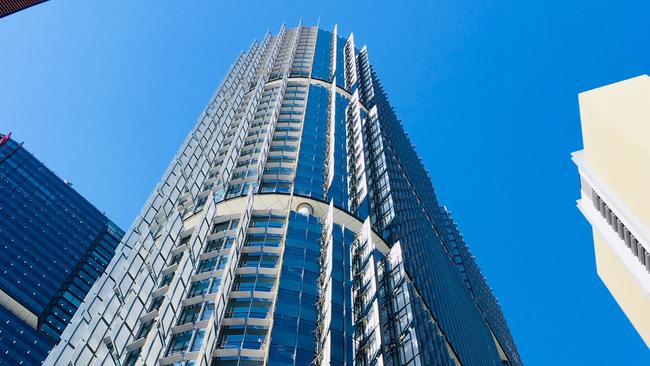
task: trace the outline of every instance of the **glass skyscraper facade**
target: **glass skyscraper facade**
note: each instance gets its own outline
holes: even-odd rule
[[[283,28],[275,35],[269,34],[240,55],[217,90],[117,250],[117,254],[85,300],[46,363],[52,365],[84,364],[111,365],[410,365],[518,365],[522,364],[499,306],[447,210],[439,205],[430,178],[391,106],[370,62],[366,47],[358,48],[352,36],[342,38],[335,27],[332,31],[302,26],[292,29]]]
[[[23,146],[7,136],[0,134],[0,242],[2,253],[0,257],[0,365],[40,365],[56,342],[95,281],[102,273],[111,260],[124,232],[73,189],[28,152]]]

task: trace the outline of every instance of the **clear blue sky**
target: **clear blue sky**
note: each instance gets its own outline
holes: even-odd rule
[[[26,147],[124,228],[128,227],[236,56],[268,30],[276,32],[283,22],[294,27],[302,16],[304,22],[331,28],[336,22],[344,35],[354,31],[356,43],[368,44],[370,56],[397,110],[432,175],[441,202],[449,205],[504,309],[525,364],[530,365],[619,365],[650,363],[649,352],[596,275],[590,229],[575,206],[580,182],[568,154],[581,148],[577,93],[650,71],[650,2],[582,1],[438,1],[393,5],[398,2],[257,2],[227,5],[212,1],[71,1],[53,0],[0,20],[0,131],[11,131]]]

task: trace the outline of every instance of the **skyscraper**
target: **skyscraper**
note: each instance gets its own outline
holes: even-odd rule
[[[429,177],[394,112],[369,61],[366,47],[358,49],[352,36],[341,38],[336,27],[331,31],[301,26],[267,35],[239,56],[123,240],[113,261],[87,297],[46,364],[161,365],[373,365],[518,365],[522,364],[499,307],[447,211],[440,208]]]
[[[578,207],[593,228],[595,254],[598,274],[646,343],[650,348],[650,173],[648,169],[650,165],[650,106],[650,77],[645,75],[582,93],[579,97],[584,149],[571,155],[579,170],[581,197],[578,201]]]
[[[2,253],[0,257],[0,365],[40,365],[56,342],[94,282],[108,265],[124,233],[104,215],[27,151],[23,146],[7,136],[0,134],[0,242]]]

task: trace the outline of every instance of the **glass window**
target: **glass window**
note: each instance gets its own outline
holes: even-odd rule
[[[250,307],[250,299],[231,299],[228,305],[226,312],[226,317],[233,318],[247,318],[249,313]]]
[[[228,230],[229,226],[229,221],[225,221],[227,222],[223,222],[215,224],[213,227],[212,234],[222,232]]]
[[[196,305],[192,305],[184,307],[180,316],[178,324],[183,324],[187,323],[194,322],[199,318],[199,314],[201,310],[202,306],[202,304],[194,304]]]
[[[201,320],[206,320],[210,319],[214,312],[215,307],[215,303],[212,301],[206,303],[202,314],[201,316]]]
[[[257,247],[259,246],[278,247],[282,239],[282,234],[258,233],[251,233],[246,235],[246,239],[245,246]]]
[[[197,269],[197,273],[201,273],[206,272],[213,270],[219,270],[225,268],[228,258],[227,256],[217,256],[212,258],[206,259],[201,261]]]
[[[253,216],[250,223],[250,227],[263,227],[282,228],[284,225],[285,217],[280,215],[265,215],[263,216]]]
[[[279,257],[278,255],[269,253],[245,253],[242,257],[240,267],[252,267],[271,268],[275,268],[277,264]]]
[[[164,299],[164,296],[159,296],[153,300],[149,308],[149,312],[156,310],[158,310],[162,304]]]
[[[269,223],[268,226],[274,228],[281,228],[284,226],[285,218],[284,216],[275,215],[271,215],[269,219]]]
[[[220,250],[224,242],[225,238],[218,238],[220,239],[211,240],[207,243],[205,251],[206,253],[209,252],[216,250]]]
[[[136,339],[139,339],[147,336],[151,329],[153,324],[153,320],[150,320],[142,325],[136,337]]]
[[[255,291],[260,291],[269,292],[273,289],[275,282],[275,278],[274,276],[264,275],[259,275],[255,286]]]
[[[211,258],[200,261],[198,268],[196,273],[201,273],[210,271],[214,269],[219,261],[219,257],[215,257]]]
[[[223,328],[220,339],[218,343],[219,348],[229,348],[262,349],[264,345],[268,331],[269,330],[263,327],[236,325],[238,326],[227,326]]]
[[[221,278],[217,277],[218,278],[214,278],[209,290],[208,293],[214,293],[218,292],[221,280]]]
[[[126,366],[134,366],[136,363],[140,355],[141,351],[141,349],[137,349],[129,353],[123,365]]]
[[[225,326],[222,331],[219,343],[219,348],[226,349],[240,348],[245,332],[245,326]]]
[[[266,227],[267,221],[268,221],[268,217],[264,216],[253,216],[250,221],[249,227]]]
[[[195,282],[192,285],[189,293],[189,297],[197,296],[198,295],[202,295],[206,293],[209,287],[210,283],[210,279],[206,279],[201,281]]]
[[[204,252],[210,252],[216,250],[226,249],[231,247],[235,239],[234,237],[225,237],[216,239],[209,241]]]
[[[286,167],[270,167],[265,169],[263,174],[268,175],[292,175],[294,171],[292,168]]]
[[[187,349],[190,343],[192,336],[193,331],[188,331],[180,333],[174,335],[170,343],[170,347],[167,355],[183,352]]]
[[[196,334],[190,350],[191,352],[195,352],[200,350],[203,342],[205,331],[204,329],[201,329],[196,332]]]
[[[235,281],[233,289],[236,291],[253,291],[255,287],[256,277],[257,279],[257,274],[241,274],[237,275]]]
[[[258,274],[252,273],[254,274],[241,274],[236,277],[233,289],[236,291],[260,291],[269,292],[273,289],[275,282],[275,277],[271,275],[266,275]]]
[[[236,298],[238,299],[231,299],[226,310],[226,317],[233,318],[267,318],[272,303],[271,300],[267,299],[244,298],[242,299]]]
[[[248,315],[249,318],[258,318],[263,319],[267,317],[271,308],[272,303],[270,299],[254,299],[251,302],[251,307],[250,312]]]
[[[174,275],[174,272],[168,274],[163,277],[159,286],[159,287],[163,287],[170,284],[173,279]]]
[[[249,234],[246,236],[246,240],[244,246],[262,246],[264,242],[265,236],[265,234]]]
[[[264,366],[264,360],[262,359],[250,357],[243,357],[233,356],[229,357],[228,356],[224,357],[213,357],[213,365],[228,366]]]
[[[266,328],[251,326],[247,326],[246,333],[243,340],[242,348],[247,349],[262,349],[268,332]]]
[[[218,270],[223,269],[225,268],[228,261],[228,256],[220,256],[219,259],[216,269]]]
[[[183,253],[180,253],[173,256],[171,262],[170,261],[170,266],[173,265],[178,264],[180,261],[183,255]]]
[[[235,238],[233,237],[226,237],[222,247],[222,249],[226,249],[231,247],[234,242]]]
[[[188,360],[184,361],[180,361],[169,364],[166,366],[195,366],[196,364],[197,363],[193,360]]]

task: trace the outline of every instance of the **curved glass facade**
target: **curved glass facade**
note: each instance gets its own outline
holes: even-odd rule
[[[63,337],[68,341],[59,345],[46,361],[50,364],[84,363],[170,365],[516,365],[522,364],[497,303],[447,211],[440,207],[429,177],[394,112],[369,62],[366,48],[357,48],[353,37],[341,38],[337,32],[301,26],[270,34],[238,58],[123,241],[117,255],[98,284],[94,297],[88,296],[81,308],[91,314],[89,321],[79,314]],[[102,341],[91,344],[78,341],[80,333]]]

